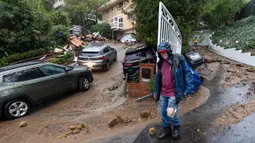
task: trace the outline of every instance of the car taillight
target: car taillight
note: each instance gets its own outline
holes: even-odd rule
[[[124,64],[124,66],[125,66],[129,67],[133,65],[131,64]]]
[[[125,62],[126,56],[124,56],[122,63],[124,66]]]
[[[100,60],[104,60],[104,57],[99,57],[101,58],[97,58]]]

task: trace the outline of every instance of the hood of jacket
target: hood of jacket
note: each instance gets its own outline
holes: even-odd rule
[[[168,55],[168,59],[172,59],[173,55],[171,48],[171,45],[170,44],[166,42],[163,42],[159,44],[157,51],[163,50],[167,51]],[[159,53],[158,55],[159,59],[162,60],[163,59],[161,55]]]

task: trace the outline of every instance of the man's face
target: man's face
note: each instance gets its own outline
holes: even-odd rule
[[[160,54],[164,59],[168,59],[168,56],[167,52],[160,52]]]

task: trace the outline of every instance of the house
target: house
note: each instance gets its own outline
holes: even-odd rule
[[[102,16],[103,22],[109,23],[114,33],[115,38],[119,39],[119,38],[125,34],[129,33],[133,33],[135,32],[134,30],[135,22],[132,14],[124,14],[124,10],[125,12],[129,12],[132,11],[132,0],[108,0],[106,4],[105,5],[101,7],[100,11],[102,12]]]

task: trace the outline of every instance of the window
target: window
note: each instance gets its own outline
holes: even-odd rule
[[[111,51],[114,49],[108,46],[108,49]]]
[[[122,9],[124,5],[123,1],[122,3],[121,1],[119,4],[119,9]]]
[[[108,53],[109,51],[108,47],[107,49],[106,47],[103,51],[105,52],[103,53]]]
[[[10,74],[8,75],[4,75],[3,77],[3,81],[4,83],[8,83],[13,82],[12,75],[14,74]]]
[[[126,56],[126,61],[128,62],[132,61],[139,60],[142,58],[146,58],[148,56],[146,55],[152,54],[150,55],[154,54],[152,52],[154,51],[150,51],[146,49],[138,51],[137,51],[130,53],[129,52]]]
[[[17,82],[26,81],[39,78],[44,77],[44,75],[40,70],[39,72],[38,68],[31,68],[33,69],[22,70],[24,71],[15,72],[12,76],[12,80],[13,82]],[[8,80],[10,81],[10,79],[5,79]]]
[[[41,66],[40,68],[43,73],[47,76],[50,76],[58,74],[65,73],[65,71],[66,73],[65,68],[53,65],[44,65],[46,66]]]
[[[98,55],[100,53],[98,52],[82,52],[83,57],[84,56],[91,55]]]
[[[119,18],[119,22],[123,22],[123,18]]]
[[[142,58],[143,53],[141,52],[136,52],[138,53],[134,53],[126,55],[126,61],[128,62],[138,60],[140,60],[141,56]]]

